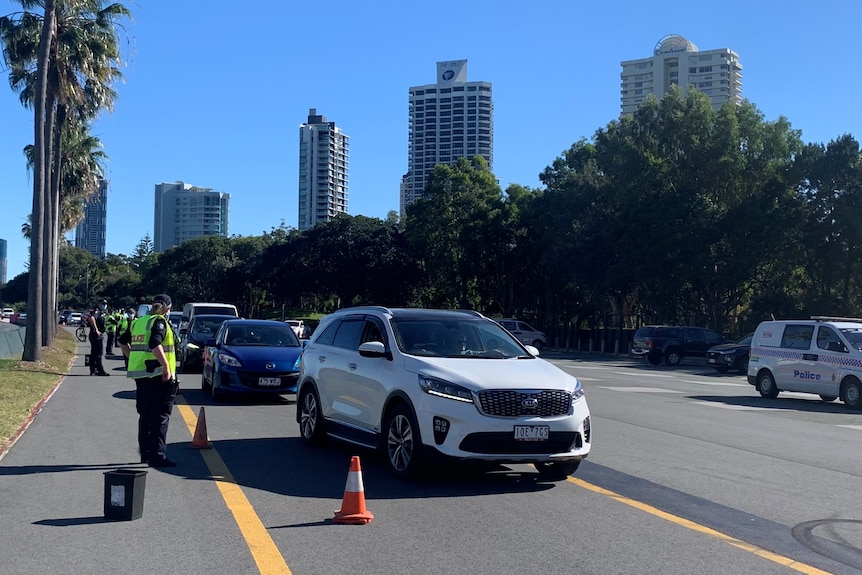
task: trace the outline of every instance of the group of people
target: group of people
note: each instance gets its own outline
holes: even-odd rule
[[[167,318],[173,302],[167,294],[160,294],[154,297],[149,314],[137,319],[133,310],[109,313],[105,299],[91,309],[87,319],[91,349],[89,364],[91,375],[108,376],[102,364],[103,340],[107,333],[107,353],[112,353],[115,342],[121,348],[126,366],[126,375],[136,381],[136,409],[139,416],[138,425],[138,442],[142,463],[147,463],[151,467],[174,467],[177,461],[166,457],[166,435],[178,385],[175,375],[175,336]]]

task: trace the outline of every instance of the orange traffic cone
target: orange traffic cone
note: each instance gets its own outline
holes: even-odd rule
[[[197,422],[191,447],[198,449],[208,449],[213,447],[208,438],[204,407],[201,406]]]
[[[368,524],[374,517],[372,513],[366,509],[364,494],[364,489],[360,465],[360,460],[358,456],[352,456],[341,509],[336,511],[333,520],[335,523],[346,524]]]

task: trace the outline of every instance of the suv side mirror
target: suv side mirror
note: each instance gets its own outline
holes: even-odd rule
[[[369,341],[361,344],[358,349],[360,355],[363,357],[392,359],[392,355],[386,349],[384,343],[377,341]]]

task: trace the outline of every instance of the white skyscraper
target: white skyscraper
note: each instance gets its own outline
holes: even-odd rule
[[[621,114],[632,114],[650,93],[660,99],[672,85],[677,84],[684,94],[691,85],[709,97],[714,110],[729,102],[741,103],[742,98],[742,66],[736,53],[727,48],[701,51],[691,42],[679,35],[667,35],[657,43],[652,58],[621,61]]]
[[[106,258],[106,226],[108,181],[100,178],[98,191],[86,200],[83,207],[84,217],[76,227],[75,236],[75,247],[83,249],[98,258]]]
[[[470,159],[476,156],[482,156],[493,170],[493,109],[492,84],[488,82],[467,82],[467,60],[437,62],[437,83],[411,87],[409,94],[408,171],[402,179],[400,189],[400,213],[404,216],[407,206],[423,195],[427,179],[436,164],[453,164],[462,157]]]
[[[213,235],[228,237],[228,217],[230,194],[216,191],[210,188],[202,188],[179,181],[173,183],[164,183],[155,185],[154,234],[154,252],[162,252],[191,238]]]
[[[339,213],[348,213],[348,137],[332,122],[327,122],[326,116],[318,115],[315,108],[310,108],[307,123],[300,124],[298,218],[298,230],[305,230],[319,223],[329,221]]]

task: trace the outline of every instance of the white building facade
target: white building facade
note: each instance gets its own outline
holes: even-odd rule
[[[299,159],[298,230],[308,229],[319,223],[329,221],[338,214],[348,212],[348,181],[349,137],[345,134],[332,122],[328,122],[325,116],[318,115],[315,108],[310,108],[307,123],[300,124]]]
[[[400,185],[400,214],[404,215],[408,206],[423,195],[426,182],[436,164],[453,164],[462,157],[470,159],[480,155],[487,161],[489,168],[493,171],[493,103],[492,84],[488,82],[467,82],[467,60],[437,62],[437,83],[409,88],[408,168]]]
[[[104,259],[106,255],[106,227],[108,180],[100,179],[98,183],[98,191],[87,199],[83,206],[84,217],[78,224],[75,231],[75,247],[84,249],[97,258]]]
[[[652,57],[621,62],[621,114],[632,114],[643,101],[651,94],[660,99],[672,85],[678,85],[684,94],[691,87],[695,87],[709,98],[714,109],[718,109],[727,102],[740,103],[742,99],[742,66],[736,53],[727,48],[703,51],[699,51],[696,45],[679,35],[667,35],[657,43]]]
[[[227,237],[230,194],[195,186],[179,181],[173,183],[164,183],[155,185],[155,197],[153,251],[161,253],[172,247],[180,245],[183,241],[197,237],[215,235]]]

